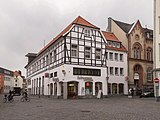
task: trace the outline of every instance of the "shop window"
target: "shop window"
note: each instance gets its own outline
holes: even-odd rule
[[[95,76],[101,76],[101,70],[99,69],[94,69],[80,68],[73,68],[73,75],[82,75]]]
[[[96,82],[95,85],[95,94],[97,95],[100,89],[101,91],[102,89],[102,82]]]
[[[88,95],[92,95],[93,93],[93,83],[91,82],[86,82],[85,85],[85,94]]]

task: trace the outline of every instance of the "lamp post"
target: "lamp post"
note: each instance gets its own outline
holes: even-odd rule
[[[48,99],[49,97],[49,87],[50,85],[48,83],[47,87],[48,85]]]

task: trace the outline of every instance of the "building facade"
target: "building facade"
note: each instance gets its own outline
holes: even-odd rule
[[[122,43],[127,50],[128,52],[128,73],[129,83],[129,87],[133,87],[136,91],[139,89],[153,89],[153,79],[152,75],[153,63],[153,31],[147,28],[143,28],[139,20],[137,22],[130,24],[112,19],[113,18],[108,18],[108,26],[107,30],[110,32],[113,32]]]
[[[102,33],[99,28],[79,16],[57,36],[37,54],[30,53],[26,55],[28,58],[28,63],[25,67],[27,71],[27,75],[28,87],[29,92],[34,95],[46,95],[58,97],[62,97],[65,99],[72,97],[92,97],[97,96],[99,90],[102,90],[104,96],[107,96],[108,91],[107,86],[107,81],[106,79],[107,75],[105,54],[106,42],[104,37]]]
[[[0,67],[0,94],[1,94],[9,93],[9,90],[13,90],[13,71],[8,70],[4,68]]]
[[[160,80],[160,1],[158,0],[154,0],[154,70],[153,74],[155,75],[153,75],[155,80],[157,79]],[[155,92],[156,94],[154,95],[159,96],[160,96],[160,90],[159,85],[160,83],[158,82],[159,83],[155,83]]]
[[[105,37],[108,44],[106,50],[106,59],[108,71],[108,89],[108,94],[122,94],[127,95],[128,93],[128,72],[127,67],[128,69],[127,62],[127,51],[126,49],[114,34],[112,33],[106,32],[104,31],[102,32],[104,36]]]

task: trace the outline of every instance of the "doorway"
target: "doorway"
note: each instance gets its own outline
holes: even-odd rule
[[[78,95],[78,82],[74,81],[70,82],[68,82],[68,98],[73,98],[73,97]]]

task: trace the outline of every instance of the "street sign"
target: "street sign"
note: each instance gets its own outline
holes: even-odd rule
[[[155,78],[154,81],[155,83],[159,83],[159,79],[157,78]]]

